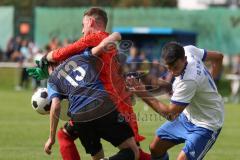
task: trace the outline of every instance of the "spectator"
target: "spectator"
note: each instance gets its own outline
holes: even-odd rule
[[[131,72],[135,72],[139,70],[141,65],[142,60],[140,58],[138,53],[138,49],[135,47],[131,47],[130,50],[130,54],[128,58],[127,59],[127,65],[129,70],[127,71]]]
[[[66,37],[63,41],[62,46],[63,47],[67,46],[69,43],[69,41]]]
[[[13,52],[14,52],[14,39],[15,38],[11,37],[8,42],[7,45],[6,49],[6,53],[5,56],[6,54],[5,60],[9,61],[11,57]]]
[[[0,49],[0,61],[2,61],[4,56],[3,54],[4,54],[1,48]]]
[[[154,59],[151,65],[151,68],[149,74],[155,77],[159,77],[160,73],[159,67],[160,67],[159,61],[155,59]]]
[[[237,57],[233,59],[235,60],[233,64],[232,73],[235,75],[233,79],[232,77],[231,86],[231,100],[236,103],[239,102],[239,96],[240,80],[240,55],[237,55],[239,56],[235,56]]]
[[[240,55],[237,55],[236,58],[233,58],[236,60],[234,64],[233,65],[233,71],[232,69],[233,74],[237,74],[240,75]]]
[[[54,50],[60,47],[60,43],[58,38],[57,37],[53,37],[50,42],[49,44],[50,50]]]
[[[146,55],[144,51],[141,51],[140,54],[140,60],[141,62],[140,67],[140,71],[146,73],[148,73],[150,69],[150,63],[146,57]]]
[[[28,47],[30,52],[33,57],[38,53],[39,53],[39,49],[37,45],[32,41],[29,41]]]
[[[32,56],[28,47],[28,42],[27,40],[23,40],[21,44],[20,52],[20,56],[19,61],[18,60],[21,70],[21,76],[19,84],[16,88],[16,90],[21,90],[23,88],[28,88],[29,80],[28,73],[27,75],[26,68],[27,70],[26,65],[25,63],[27,62],[31,62],[32,60]]]
[[[13,50],[12,54],[11,52],[9,56],[10,60],[16,62],[20,60],[21,56],[20,50],[22,41],[21,37],[18,36],[18,38],[17,36],[13,43],[12,50],[13,48]],[[9,45],[11,45],[10,43]]]

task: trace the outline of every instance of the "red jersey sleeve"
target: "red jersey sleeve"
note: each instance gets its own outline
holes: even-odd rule
[[[59,62],[57,61],[62,61],[70,57],[71,56],[76,54],[84,50],[89,47],[94,47],[98,45],[101,41],[109,35],[108,33],[104,32],[99,32],[91,34],[90,34],[86,36],[81,38],[77,41],[73,43],[68,45],[68,46],[58,49],[54,50],[53,53],[53,60]]]

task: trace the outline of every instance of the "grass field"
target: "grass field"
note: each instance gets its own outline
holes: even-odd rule
[[[53,148],[53,152],[51,156],[46,155],[43,150],[43,146],[48,137],[49,129],[49,120],[48,116],[43,116],[34,112],[30,104],[30,100],[32,93],[30,90],[17,92],[13,90],[16,82],[12,80],[16,73],[11,70],[0,70],[0,129],[0,160],[33,160],[61,159],[58,150],[58,144],[57,141]],[[225,122],[221,133],[217,141],[205,158],[208,160],[238,160],[240,156],[240,122],[240,104],[225,104]],[[165,122],[163,118],[157,119],[153,118],[150,121],[150,117],[157,116],[153,111],[146,106],[139,100],[134,108],[139,118],[140,132],[147,138],[142,144],[142,148],[147,151],[148,150],[148,146],[154,135],[155,129]],[[180,145],[170,150],[170,159],[174,160],[181,149],[182,145]],[[110,155],[116,151],[113,147],[106,142],[103,142],[106,155]],[[86,155],[79,141],[77,139],[77,144],[79,147],[79,151],[83,160],[88,160],[91,158]],[[64,123],[62,121],[59,126]]]

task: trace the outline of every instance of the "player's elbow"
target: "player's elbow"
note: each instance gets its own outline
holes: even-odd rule
[[[222,62],[224,57],[224,55],[220,52],[216,51],[215,54],[215,59],[214,57],[215,61]]]
[[[208,51],[207,54],[207,59],[205,59],[209,61],[212,62],[210,61],[215,62],[222,62],[224,56],[221,52],[215,51]]]
[[[218,52],[218,55],[215,62],[216,65],[220,67],[218,68],[221,68],[223,61],[224,55],[222,53]]]

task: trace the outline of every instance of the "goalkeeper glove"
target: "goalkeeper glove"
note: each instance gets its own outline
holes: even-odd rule
[[[47,70],[46,69],[38,68],[40,67],[35,67],[33,68],[28,68],[27,71],[28,75],[33,77],[38,80],[40,80],[47,79],[49,75]]]
[[[37,60],[34,62],[38,65],[36,66],[38,67],[32,68],[27,69],[27,71],[29,75],[29,76],[33,76],[35,79],[40,80],[47,79],[49,75],[48,72],[48,62],[46,58],[46,56],[43,56],[41,60],[39,60],[41,61]]]

